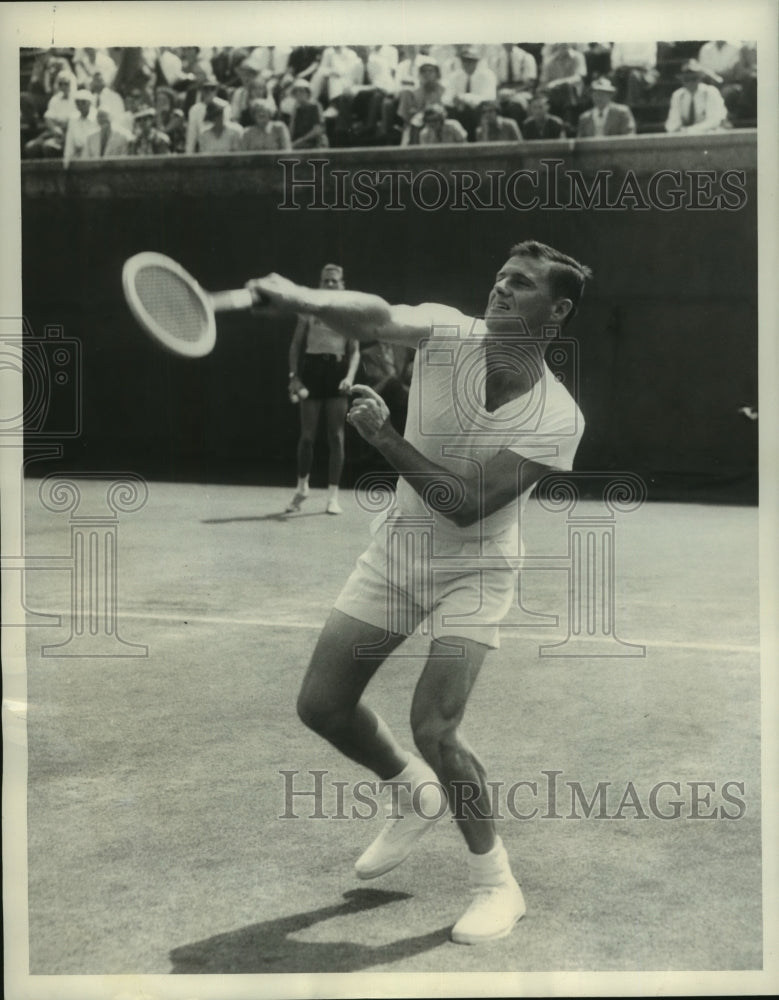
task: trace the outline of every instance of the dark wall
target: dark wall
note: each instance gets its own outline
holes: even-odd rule
[[[39,336],[47,324],[59,324],[82,345],[83,432],[65,444],[63,469],[129,469],[151,477],[292,482],[298,414],[285,398],[290,322],[259,321],[246,314],[221,315],[216,349],[206,360],[186,361],[164,354],[139,331],[121,298],[120,273],[125,258],[140,250],[154,249],[178,259],[208,290],[239,287],[249,278],[273,270],[312,285],[323,261],[343,263],[349,285],[397,301],[445,300],[475,314],[482,312],[493,275],[512,243],[529,237],[548,242],[591,265],[596,277],[569,332],[578,342],[579,366],[574,388],[588,424],[576,464],[582,469],[631,469],[647,478],[652,496],[736,501],[757,499],[757,426],[738,413],[739,406],[757,404],[756,138],[753,131],[704,138],[641,137],[623,140],[535,144],[530,155],[508,146],[351,150],[329,151],[321,194],[331,207],[337,198],[332,170],[437,170],[451,189],[444,208],[427,210],[415,204],[407,183],[401,190],[399,210],[391,209],[389,181],[379,186],[377,208],[307,208],[312,194],[298,189],[299,211],[279,208],[292,197],[284,170],[273,154],[253,154],[74,164],[66,173],[58,163],[22,164],[24,312]],[[539,173],[522,179],[516,193],[527,202],[536,191],[543,205],[526,211],[497,196],[497,207],[456,209],[455,172],[470,170],[501,183],[518,168]],[[600,171],[611,171],[600,208],[550,207],[569,204],[572,171],[590,185]],[[688,206],[673,210],[653,204],[674,182],[666,177],[658,195],[650,195],[650,178],[667,167],[679,170]],[[712,190],[697,196],[698,204],[724,193],[730,208],[689,207],[698,171],[713,172]],[[370,460],[364,446],[349,438],[350,478]],[[638,190],[614,207],[628,171],[633,171]],[[298,177],[314,175],[304,155],[296,154]],[[421,194],[431,202],[437,182],[430,180]],[[558,170],[557,193],[547,182],[551,170]],[[485,186],[479,189],[482,204],[490,200]]]

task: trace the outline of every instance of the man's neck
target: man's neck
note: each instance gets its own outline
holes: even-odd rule
[[[545,346],[537,343],[528,342],[512,345],[504,339],[494,344],[498,355],[493,362],[491,355],[492,344],[487,343],[486,350],[485,407],[488,412],[493,412],[500,407],[529,392],[543,376],[545,364]],[[507,354],[513,355],[511,367],[507,367],[506,358]]]

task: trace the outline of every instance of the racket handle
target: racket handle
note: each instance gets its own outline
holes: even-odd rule
[[[210,296],[212,305],[215,312],[243,310],[251,308],[254,303],[252,293],[247,289],[238,289],[212,293]]]

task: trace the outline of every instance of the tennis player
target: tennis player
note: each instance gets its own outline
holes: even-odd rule
[[[344,587],[319,638],[300,691],[297,711],[305,724],[394,788],[390,818],[354,867],[359,878],[374,878],[396,867],[442,814],[442,788],[469,849],[467,865],[474,895],[470,905],[451,930],[454,942],[474,944],[507,935],[525,912],[524,899],[491,814],[484,766],[459,730],[467,703],[487,652],[498,645],[498,626],[514,602],[516,575],[508,560],[521,554],[520,513],[539,478],[551,470],[570,470],[583,428],[581,413],[565,387],[553,376],[545,358],[551,328],[560,328],[574,315],[590,272],[586,266],[550,247],[531,241],[515,245],[494,280],[483,321],[441,304],[391,306],[377,296],[355,292],[310,290],[274,274],[248,283],[256,301],[282,312],[306,312],[349,337],[398,343],[416,349],[405,437],[393,429],[386,405],[372,389],[356,385],[348,420],[399,472],[396,502],[381,524],[372,525],[373,538]],[[413,696],[409,721],[419,757],[404,750],[384,722],[362,701],[364,689],[381,663],[423,620],[431,633],[430,651]],[[433,529],[434,571],[420,544],[392,545],[401,532],[407,544],[420,523]]]
[[[358,342],[339,333],[315,314],[299,315],[289,352],[289,393],[299,396],[301,430],[297,450],[297,464],[298,480],[296,492],[285,512],[290,513],[298,512],[309,495],[309,478],[313,459],[314,445],[322,408],[325,413],[329,453],[327,513],[337,515],[342,513],[338,495],[344,460],[344,440],[345,420],[349,403],[348,394],[352,386],[360,358]],[[344,276],[342,267],[328,263],[322,268],[319,288],[325,290],[344,290]],[[300,392],[302,387],[308,392],[304,399]]]

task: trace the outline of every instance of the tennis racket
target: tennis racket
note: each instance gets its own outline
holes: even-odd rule
[[[251,291],[242,289],[211,293],[206,292],[192,276],[174,260],[162,254],[154,252],[141,252],[128,259],[123,266],[122,277],[123,290],[129,309],[141,327],[159,344],[176,355],[191,358],[203,357],[213,350],[216,339],[216,313],[248,309],[254,304]]]

